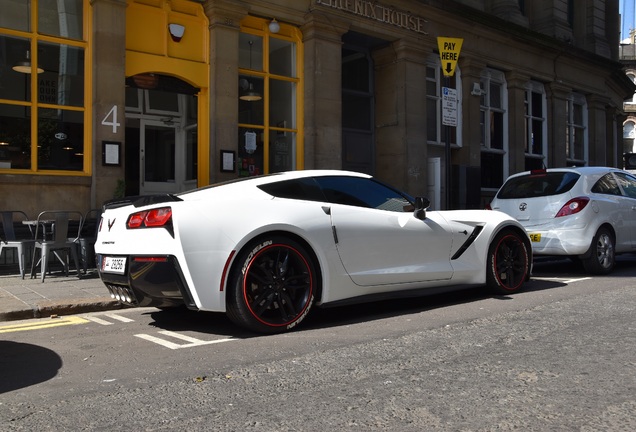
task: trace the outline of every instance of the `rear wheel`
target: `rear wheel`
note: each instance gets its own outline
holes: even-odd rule
[[[582,262],[586,271],[592,274],[608,274],[613,268],[615,264],[615,241],[613,236],[609,229],[602,227],[597,231],[591,244],[590,249],[586,255],[582,258]]]
[[[487,285],[493,291],[500,294],[507,294],[517,292],[528,278],[530,269],[530,261],[527,247],[520,233],[509,230],[505,230],[498,234],[489,247],[487,275]]]
[[[228,287],[227,310],[229,318],[236,323],[250,330],[263,333],[276,333],[292,329],[302,321],[310,311],[314,301],[317,277],[315,266],[311,256],[301,244],[288,238],[280,236],[272,236],[253,243],[243,250],[237,259]]]

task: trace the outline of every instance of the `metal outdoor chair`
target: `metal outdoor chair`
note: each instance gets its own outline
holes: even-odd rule
[[[35,278],[37,265],[41,263],[41,280],[44,281],[47,270],[48,262],[51,254],[56,257],[63,266],[66,276],[69,274],[68,255],[69,252],[74,262],[78,277],[80,276],[80,271],[78,255],[78,249],[80,233],[83,217],[82,213],[78,211],[43,211],[38,215],[36,227],[34,247],[31,272],[31,278]],[[41,250],[39,262],[35,261],[37,249]]]
[[[80,230],[79,243],[80,258],[85,274],[88,272],[88,268],[93,268],[96,266],[95,259],[94,245],[96,240],[102,213],[102,209],[92,209],[85,213]]]
[[[0,213],[2,220],[2,231],[0,231],[0,255],[3,249],[16,249],[17,251],[20,273],[23,280],[25,273],[25,258],[27,248],[32,247],[35,241],[32,226],[28,225],[23,225],[24,229],[16,229],[16,225],[20,228],[22,228],[19,224],[29,219],[25,212],[21,211],[1,211]]]

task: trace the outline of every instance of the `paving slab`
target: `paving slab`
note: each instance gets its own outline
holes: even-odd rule
[[[125,306],[110,297],[108,291],[101,281],[95,270],[79,277],[75,274],[53,274],[45,278],[43,283],[40,278],[31,279],[27,275],[23,280],[19,274],[11,275],[0,275],[0,321],[6,321],[67,315],[124,308]]]

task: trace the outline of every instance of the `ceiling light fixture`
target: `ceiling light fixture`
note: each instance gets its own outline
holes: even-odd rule
[[[239,97],[242,100],[251,102],[260,100],[263,98],[262,97],[259,93],[255,91],[252,83],[249,83],[249,85],[248,90]]]
[[[246,87],[246,91],[238,97],[241,100],[251,102],[262,100],[262,96],[256,91],[255,92],[253,84],[245,79],[244,82],[248,84]],[[252,69],[252,49],[253,41],[249,40],[250,54],[250,69]],[[243,85],[243,79],[240,84]]]
[[[22,73],[29,74],[32,72],[32,65],[30,59],[30,52],[28,49],[26,52],[25,59],[15,64],[12,68],[14,71]],[[42,68],[38,67],[37,66],[36,70],[38,74],[45,72]]]
[[[275,18],[269,23],[269,28],[270,32],[275,34],[279,32],[280,30],[280,25]]]

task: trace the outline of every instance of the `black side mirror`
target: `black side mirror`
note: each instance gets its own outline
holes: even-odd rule
[[[430,201],[428,198],[422,197],[416,197],[415,200],[415,205],[414,216],[418,219],[422,220],[426,218],[426,210],[430,205]]]

